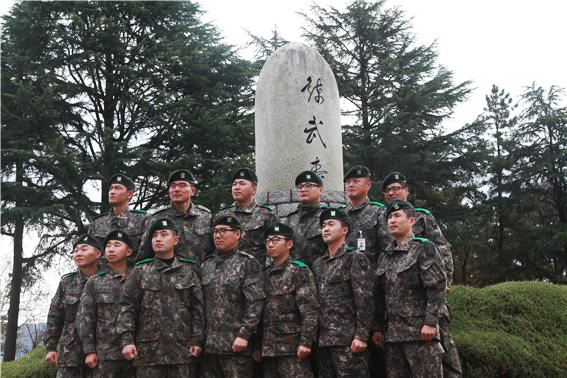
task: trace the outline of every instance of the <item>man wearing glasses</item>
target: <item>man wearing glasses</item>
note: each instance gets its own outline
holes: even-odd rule
[[[296,177],[295,182],[298,197],[301,203],[297,207],[297,209],[289,214],[286,218],[284,222],[290,226],[294,231],[293,242],[293,257],[311,267],[314,261],[323,254],[326,246],[322,238],[321,228],[319,224],[319,217],[324,208],[320,202],[322,193],[324,192],[323,181],[315,172],[309,171],[303,171]]]
[[[251,255],[238,249],[242,231],[240,221],[232,215],[223,215],[214,219],[213,239],[216,250],[202,262],[202,283],[205,303],[206,325],[206,339],[201,374],[203,378],[251,377],[253,369],[251,354],[252,350],[250,339],[257,331],[261,318],[265,299],[264,288],[260,263]]]
[[[180,169],[171,173],[168,179],[169,197],[172,204],[168,207],[158,211],[152,215],[150,222],[156,219],[165,217],[173,220],[180,231],[180,241],[175,247],[175,255],[181,257],[201,262],[206,255],[212,252],[212,244],[210,224],[211,222],[211,214],[210,210],[203,206],[193,203],[192,199],[196,194],[197,190],[196,185],[196,181],[193,175],[190,171],[184,169]],[[148,243],[142,243],[137,256],[137,261],[153,257],[153,253]],[[142,241],[150,240],[146,234]]]

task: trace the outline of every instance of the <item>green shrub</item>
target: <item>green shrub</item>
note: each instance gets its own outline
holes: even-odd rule
[[[540,282],[508,282],[480,289],[460,286],[456,286],[449,296],[452,318],[450,329],[460,354],[465,377],[523,377],[567,377],[567,286],[549,284]]]
[[[8,362],[3,362],[0,367],[1,375],[2,378],[54,378],[56,375],[56,368],[48,365],[43,360],[46,353],[44,346],[40,346],[31,351],[29,354],[14,361]]]

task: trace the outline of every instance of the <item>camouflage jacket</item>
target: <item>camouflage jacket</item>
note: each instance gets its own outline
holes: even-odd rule
[[[77,328],[85,355],[91,353],[97,353],[98,360],[123,360],[121,352],[122,348],[119,335],[116,330],[116,323],[120,307],[120,303],[122,288],[125,281],[126,275],[120,275],[111,270],[100,272],[88,280],[83,290],[79,307]]]
[[[298,261],[294,261],[290,258],[278,266],[270,266],[264,273],[266,296],[264,311],[262,319],[262,356],[296,355],[297,347],[301,345],[311,348],[316,337],[318,318],[318,304],[316,287],[313,275],[309,268],[303,263]]]
[[[87,279],[79,270],[62,276],[60,283],[50,305],[47,322],[47,327],[44,336],[44,341],[47,352],[56,351],[57,345],[60,340],[61,343],[57,363],[59,367],[75,367],[84,365],[84,355],[78,333],[76,327],[77,316],[81,294]]]
[[[319,221],[319,217],[324,208],[319,204],[311,206],[306,206],[299,204],[297,209],[288,215],[284,221],[287,224],[294,230],[294,236],[293,240],[294,244],[292,254],[294,258],[303,262],[311,267],[313,263],[317,258],[325,253],[326,249],[326,245],[322,238],[322,233]]]
[[[277,216],[273,213],[271,208],[258,204],[254,201],[251,205],[245,208],[238,208],[235,203],[229,207],[221,210],[215,215],[214,220],[223,215],[233,215],[240,221],[243,232],[238,249],[243,252],[246,252],[254,256],[264,267],[266,262],[266,253],[264,233],[267,227],[278,220]]]
[[[366,255],[371,263],[375,264],[379,255],[387,245],[388,241],[384,239],[383,232],[379,224],[380,220],[383,219],[385,212],[385,206],[377,202],[366,201],[360,205],[355,206],[349,203],[345,209],[348,213],[351,223],[351,228],[347,238],[347,242],[350,246],[358,249]],[[358,239],[365,239],[363,251],[358,244]]]
[[[258,329],[262,314],[265,296],[263,278],[259,262],[249,254],[238,250],[225,253],[216,252],[205,259],[202,264],[202,282],[205,302],[206,322],[206,335],[205,352],[212,354],[231,354],[234,340],[238,337],[248,340]],[[250,355],[251,349],[250,342],[248,348],[242,353]]]
[[[334,257],[330,257],[327,253],[316,260],[313,269],[318,289],[318,296],[320,305],[319,328],[319,346],[323,347],[336,346],[350,346],[354,338],[364,341],[368,340],[374,312],[372,276],[370,263],[364,254],[343,244]]]
[[[438,322],[445,299],[446,276],[444,272],[443,261],[435,245],[426,239],[420,238],[413,238],[399,245],[394,241],[387,248],[385,252],[379,259],[376,272],[376,308],[375,329],[384,332],[386,342],[400,342],[420,340],[421,328],[425,325],[436,326]],[[439,341],[439,331],[437,326],[436,337]]]
[[[148,214],[143,210],[127,210],[124,214],[116,215],[111,208],[109,213],[98,216],[93,219],[89,228],[89,234],[95,237],[101,244],[109,232],[116,229],[126,232],[129,235],[133,242],[134,257],[141,243],[142,236],[147,226],[147,222],[149,218]]]
[[[211,228],[211,214],[208,208],[192,203],[186,214],[181,213],[178,209],[173,206],[159,210],[153,214],[149,220],[148,225],[153,221],[159,218],[166,217],[172,219],[176,224],[180,231],[180,242],[175,248],[175,255],[200,262],[209,254],[213,251]],[[154,257],[154,253],[151,248],[151,236],[146,232],[143,237],[142,244],[135,260],[139,261]]]
[[[127,278],[123,288],[123,292],[117,324],[117,331],[121,338],[122,347],[131,344],[136,344],[138,356],[134,361],[136,366],[183,364],[190,362],[188,351],[189,346],[202,346],[204,339],[204,316],[202,291],[198,273],[198,267],[190,260],[178,257],[169,265],[160,259],[149,259],[138,262]]]

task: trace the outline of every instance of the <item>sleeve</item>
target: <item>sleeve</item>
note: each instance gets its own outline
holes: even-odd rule
[[[385,329],[385,317],[386,313],[385,302],[385,294],[383,286],[383,278],[385,271],[381,266],[381,260],[379,260],[377,264],[377,270],[373,273],[374,277],[373,293],[375,302],[375,306],[372,329],[372,332],[379,332],[384,333]]]
[[[191,346],[203,346],[205,339],[205,319],[204,298],[198,268],[192,266],[192,278],[196,284],[191,289],[191,299],[190,297],[191,304],[192,326],[192,336],[190,342]]]
[[[313,274],[308,267],[300,267],[298,273],[298,278],[296,282],[295,301],[301,315],[302,325],[301,323],[300,344],[311,349],[314,341],[315,341],[318,323],[319,303],[317,297],[317,291]]]
[[[47,352],[56,351],[57,346],[63,329],[64,321],[64,312],[63,297],[64,293],[63,291],[62,282],[60,282],[56,292],[51,302],[47,319],[47,327],[44,336],[44,344],[45,342]]]
[[[445,301],[445,291],[447,279],[445,274],[443,261],[436,246],[432,243],[423,244],[422,250],[418,258],[420,278],[426,290],[427,301],[426,305],[425,324],[433,326],[437,324],[440,314],[441,309]]]
[[[95,342],[96,336],[97,310],[95,282],[91,277],[86,283],[81,296],[78,313],[77,329],[83,348],[83,352],[87,354],[96,352]]]
[[[450,285],[452,281],[454,266],[452,255],[451,246],[444,236],[437,221],[433,215],[429,214],[421,218],[423,219],[423,228],[424,232],[423,237],[428,239],[436,245],[442,257],[444,265],[444,269],[447,276],[448,285]]]
[[[246,262],[245,276],[243,280],[242,288],[245,301],[245,307],[240,329],[239,328],[238,336],[244,339],[248,340],[253,333],[257,332],[259,324],[261,320],[265,297],[263,277],[261,271],[261,267],[258,261],[250,257]]]
[[[141,269],[140,267],[135,267],[133,271],[128,276],[124,284],[120,304],[120,311],[117,320],[117,332],[121,339],[122,348],[127,345],[134,344],[134,339],[136,328],[136,323],[140,308],[142,297],[142,291],[140,287]]]
[[[140,261],[145,259],[154,257],[154,253],[151,249],[148,232],[148,226],[151,222],[151,216],[148,216],[145,221],[144,230],[140,241],[140,245],[137,252],[136,257],[136,261]]]
[[[360,252],[355,252],[352,257],[351,272],[351,283],[356,312],[355,338],[367,342],[372,324],[372,320],[374,313],[374,299],[372,293],[372,277],[370,264],[366,256]]]

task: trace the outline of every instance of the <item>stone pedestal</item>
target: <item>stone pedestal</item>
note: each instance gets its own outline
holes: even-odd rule
[[[295,210],[300,202],[296,190],[289,190],[285,191],[260,192],[256,197],[256,202],[270,206],[276,213],[280,219],[288,216],[291,212]],[[328,206],[337,207],[345,205],[347,201],[344,191],[327,191],[323,193],[320,202]]]

